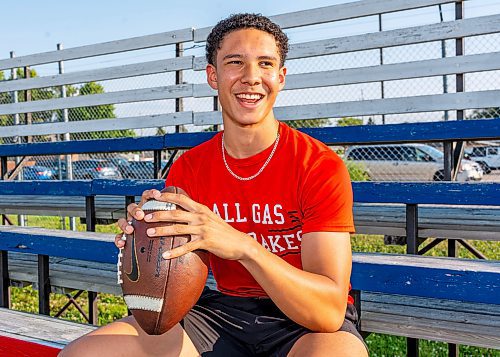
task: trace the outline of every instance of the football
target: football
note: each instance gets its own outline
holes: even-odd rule
[[[180,246],[190,241],[190,236],[179,236],[149,237],[146,233],[146,229],[172,224],[167,222],[147,223],[143,220],[131,220],[134,230],[133,234],[126,236],[126,246],[120,250],[118,261],[118,280],[121,285],[125,302],[141,328],[150,335],[157,335],[165,333],[183,318],[194,305],[200,296],[205,285],[208,273],[208,253],[204,251],[195,251],[176,258],[166,260],[162,258],[162,253],[173,248]],[[145,214],[160,210],[173,210],[182,208],[170,203],[153,200],[149,200],[141,207]],[[182,189],[170,186],[161,191],[186,194]]]

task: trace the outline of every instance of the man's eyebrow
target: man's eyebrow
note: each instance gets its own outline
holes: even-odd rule
[[[259,60],[263,60],[278,61],[277,57],[273,56],[259,56],[258,58]]]
[[[264,56],[257,56],[258,60],[265,60],[274,61],[278,61],[278,58],[274,56],[262,55]],[[224,55],[223,60],[235,58],[240,59],[244,57],[243,55],[239,54],[229,54],[225,56]]]
[[[243,56],[239,54],[229,54],[225,56],[224,55],[223,60],[234,58],[242,58]]]

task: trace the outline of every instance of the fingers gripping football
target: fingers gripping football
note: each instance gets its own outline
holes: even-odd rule
[[[147,200],[155,199],[161,196],[160,191],[153,189],[144,191],[141,197],[140,204],[132,203],[127,206],[127,218],[120,218],[117,222],[118,228],[124,233],[117,234],[115,237],[115,245],[119,248],[124,248],[126,240],[125,238],[125,234],[133,234],[134,229],[131,223],[132,218],[135,218],[137,220],[142,220],[144,217],[144,213],[141,208]]]
[[[152,237],[184,235],[190,235],[191,239],[190,242],[169,251],[164,254],[164,258],[175,258],[194,250],[201,249],[209,251],[222,258],[234,260],[243,258],[246,252],[245,245],[251,237],[238,231],[232,227],[206,206],[196,202],[187,196],[181,194],[163,193],[157,200],[170,202],[183,208],[185,210],[178,210],[155,212],[145,216],[145,222],[170,222],[175,224],[156,227],[147,230],[147,234]]]

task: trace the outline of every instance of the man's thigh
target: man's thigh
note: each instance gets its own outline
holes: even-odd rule
[[[368,352],[362,341],[352,333],[344,331],[338,331],[333,333],[310,333],[303,336],[293,345],[288,355],[289,357],[300,356],[318,357],[325,356],[336,356],[341,357],[345,356],[354,357],[363,357],[368,356]]]
[[[200,356],[189,337],[178,323],[170,330],[164,334],[159,336],[147,335],[138,325],[133,316],[130,316],[102,327],[72,342],[61,352],[60,356],[151,356]]]

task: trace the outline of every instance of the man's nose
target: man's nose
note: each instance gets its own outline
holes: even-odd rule
[[[252,86],[259,84],[260,84],[261,80],[260,75],[260,68],[256,65],[250,64],[248,64],[244,66],[243,70],[243,74],[241,79],[242,83]]]

